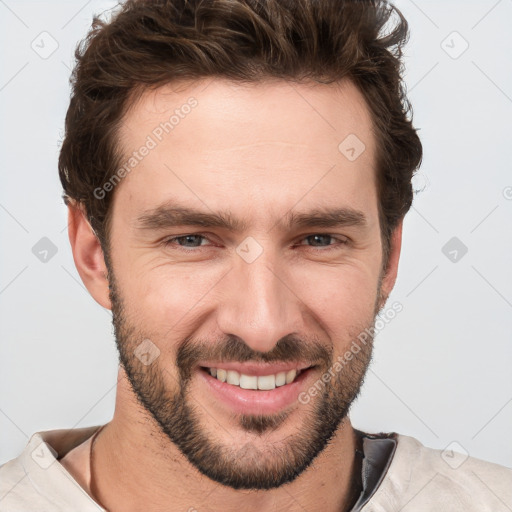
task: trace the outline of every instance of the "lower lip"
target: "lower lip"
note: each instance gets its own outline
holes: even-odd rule
[[[266,414],[279,412],[286,408],[291,406],[297,402],[299,393],[305,387],[304,382],[312,373],[313,367],[302,371],[299,375],[292,383],[277,387],[272,390],[248,390],[223,382],[212,376],[206,371],[201,368],[198,372],[204,381],[213,395],[226,404],[233,410],[238,413],[247,414]]]

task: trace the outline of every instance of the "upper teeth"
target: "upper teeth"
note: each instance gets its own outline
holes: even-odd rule
[[[263,390],[271,390],[289,383],[293,382],[297,375],[301,373],[294,369],[285,372],[280,372],[276,374],[261,376],[256,376],[244,374],[234,370],[229,370],[213,368],[208,368],[211,375],[221,381],[229,384],[238,386],[244,389]]]

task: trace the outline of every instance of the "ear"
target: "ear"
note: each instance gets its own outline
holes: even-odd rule
[[[403,217],[397,225],[392,234],[390,242],[390,249],[388,260],[387,268],[383,270],[383,275],[381,285],[381,302],[379,306],[379,310],[383,307],[396,282],[399,261],[401,250],[402,237]]]
[[[68,232],[74,261],[78,272],[84,284],[94,299],[104,308],[111,309],[107,271],[103,252],[99,241],[80,206],[71,203],[68,207]]]

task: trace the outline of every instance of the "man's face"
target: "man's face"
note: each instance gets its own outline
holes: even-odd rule
[[[368,110],[361,95],[350,82],[340,87],[295,85],[279,82],[243,86],[214,79],[175,92],[170,86],[145,93],[129,112],[122,125],[120,138],[127,162],[135,150],[137,162],[115,190],[110,238],[111,301],[120,359],[136,396],[168,437],[200,472],[232,488],[270,489],[295,479],[325,447],[355,399],[371,357],[371,343],[361,345],[357,335],[372,327],[381,302],[382,257],[375,171],[375,142]],[[190,224],[178,211],[181,207],[205,214]],[[342,357],[356,340],[361,350],[349,360]],[[306,400],[297,399],[315,385],[318,391]],[[343,361],[342,369],[332,372],[334,361]],[[211,222],[221,214],[225,222]],[[175,112],[171,127],[165,124]],[[331,379],[321,379],[331,369]],[[301,369],[294,380],[293,369]]]

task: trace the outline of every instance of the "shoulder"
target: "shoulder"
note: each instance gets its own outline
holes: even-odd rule
[[[426,511],[443,510],[471,512],[495,512],[512,510],[512,469],[482,460],[451,450],[442,450],[429,448],[413,437],[397,434],[395,438],[397,442],[395,453],[384,478],[371,501],[383,506],[382,510],[396,510],[422,512]],[[378,510],[370,506],[364,511]]]
[[[0,466],[0,512],[12,512],[32,510],[37,505],[39,510],[50,510],[50,504],[43,495],[39,494],[33,484],[22,460],[27,456],[26,449],[22,454]],[[30,440],[34,440],[34,435]]]
[[[71,449],[92,435],[100,426],[75,429],[66,429],[38,432],[33,434],[20,455],[0,466],[0,512],[25,512],[29,510],[36,510],[40,512],[54,512],[64,510],[98,511],[103,509],[97,505],[77,483],[60,462],[59,458],[63,456]]]

